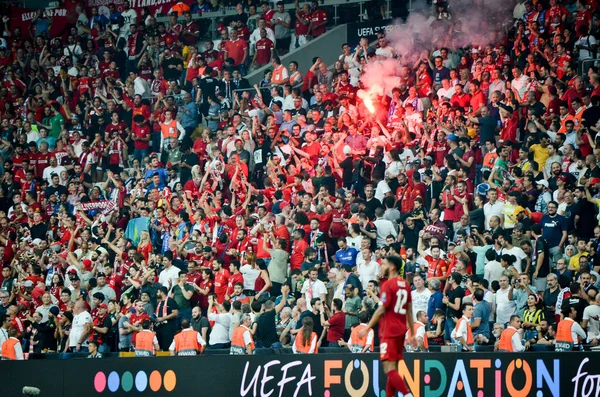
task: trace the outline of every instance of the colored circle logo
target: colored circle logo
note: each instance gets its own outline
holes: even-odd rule
[[[175,389],[176,383],[176,376],[174,372],[175,371],[170,370],[165,373],[164,377],[164,381],[163,381],[165,389],[169,392],[173,391]]]
[[[159,370],[154,370],[149,375],[144,371],[138,371],[134,376],[132,372],[126,371],[120,375],[115,371],[110,372],[108,376],[102,371],[97,372],[94,377],[94,388],[96,392],[101,393],[108,390],[113,393],[118,392],[120,388],[124,392],[131,392],[134,388],[139,392],[144,392],[148,387],[154,392],[158,392],[163,386],[167,392],[171,392],[176,388],[177,380],[176,373],[172,370],[167,370],[163,375]]]
[[[141,371],[139,371],[136,375],[135,380],[135,384],[137,391],[141,392],[145,391],[146,388],[148,384],[148,378],[145,372]]]
[[[94,387],[97,392],[100,393],[104,391],[106,387],[107,380],[105,374],[102,372],[98,372],[94,378]]]
[[[159,371],[155,369],[150,375],[149,379],[150,389],[155,392],[156,392],[161,389],[162,383],[162,377]]]

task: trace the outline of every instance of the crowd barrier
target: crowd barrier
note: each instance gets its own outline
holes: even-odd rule
[[[39,388],[41,396],[94,396],[98,395],[173,396],[354,396],[369,396],[382,397],[385,391],[386,377],[382,370],[377,354],[335,354],[326,353],[315,355],[296,355],[284,354],[245,356],[211,355],[196,357],[117,358],[64,360],[35,360],[16,362],[0,361],[0,377],[2,396],[21,396],[24,386]],[[406,354],[405,361],[400,363],[399,372],[406,381],[415,397],[469,396],[486,397],[517,397],[534,396],[538,397],[597,396],[600,391],[600,355],[586,352],[573,353],[485,353],[463,354],[448,353]]]

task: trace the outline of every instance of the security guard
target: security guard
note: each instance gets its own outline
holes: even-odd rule
[[[426,311],[418,311],[416,316],[417,318],[413,325],[413,330],[408,330],[407,335],[407,340],[409,343],[414,335],[416,344],[411,345],[407,345],[407,350],[415,352],[428,352],[428,339],[427,332],[425,324],[429,323],[428,322],[428,317]]]
[[[254,354],[254,341],[250,330],[251,320],[252,322],[250,315],[247,313],[243,313],[241,319],[241,323],[234,331],[231,342],[230,355],[237,355]]]
[[[369,312],[363,311],[359,313],[359,319],[360,323],[353,328],[349,339],[347,343],[340,340],[339,343],[341,345],[345,345],[349,348],[351,352],[356,353],[364,353],[373,351],[374,334],[374,330],[370,329],[369,330],[366,335],[362,338],[359,335],[362,330],[366,329],[369,321]]]
[[[170,354],[172,356],[191,356],[200,355],[203,351],[206,343],[200,334],[192,328],[189,319],[181,319],[181,325],[182,331],[175,336],[174,339],[169,348]]]
[[[24,360],[24,357],[21,344],[17,338],[18,332],[16,329],[12,328],[9,331],[9,338],[5,340],[2,344],[2,360]]]
[[[151,321],[147,319],[142,322],[142,330],[136,335],[135,352],[135,357],[149,357],[154,356],[159,348],[158,340],[155,333],[151,329],[150,331]]]
[[[502,333],[499,340],[497,350],[501,352],[521,352],[525,350],[525,346],[523,345],[521,337],[518,331],[521,327],[521,320],[518,315],[512,315],[509,321],[509,325]]]
[[[556,334],[555,349],[556,352],[572,351],[579,348],[579,340],[586,340],[586,334],[582,327],[574,320],[577,316],[577,312],[574,307],[567,306],[563,306],[562,313],[564,318],[559,322]]]

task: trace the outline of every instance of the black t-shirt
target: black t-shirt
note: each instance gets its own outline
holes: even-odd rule
[[[374,220],[375,218],[375,210],[380,207],[382,207],[382,206],[381,202],[376,198],[374,196],[371,200],[365,201],[365,207],[366,207],[364,211],[365,213],[369,218],[369,219]]]
[[[181,59],[174,57],[171,58],[164,59],[161,65],[163,71],[164,77],[167,81],[170,81],[178,78],[182,74],[177,68],[178,65],[184,65]],[[175,66],[171,68],[169,66]]]
[[[451,290],[447,294],[450,303],[454,304],[456,298],[460,298],[462,305],[462,299],[465,295],[465,292],[463,288],[459,286]],[[460,306],[458,310],[451,309],[447,304],[446,316],[453,318],[459,318],[463,315]]]
[[[199,163],[198,155],[192,152],[188,154],[184,154],[182,157],[181,162],[191,166],[198,165]],[[184,184],[191,179],[191,168],[181,167],[181,177],[180,179],[182,184]]]
[[[205,103],[207,103],[209,95],[210,96],[214,96],[216,91],[216,87],[218,86],[218,81],[215,79],[211,77],[207,77],[205,78],[200,80],[200,87],[202,91],[202,98]]]
[[[538,278],[545,278],[550,272],[549,252],[549,248],[548,244],[544,238],[540,237],[536,240],[534,250],[535,248],[535,258],[536,262],[534,265],[534,270],[537,265],[537,260],[542,253],[544,256],[542,264],[538,272]]]
[[[340,164],[339,162],[339,166],[343,171],[342,177],[343,183],[343,187],[346,188],[350,188],[352,184],[353,168],[353,161],[352,157],[346,157]]]
[[[68,196],[68,192],[65,186],[59,185],[55,187],[51,185],[46,188],[45,193],[45,197],[48,198],[56,193],[60,199],[61,194],[67,194]]]
[[[578,237],[588,239],[593,237],[593,231],[595,227],[598,223],[596,217],[596,206],[585,198],[578,201],[576,206],[573,212],[573,215],[578,215],[579,219],[577,225]]]
[[[274,343],[280,341],[277,335],[276,326],[276,322],[275,320],[276,314],[275,310],[269,310],[271,311],[266,311],[260,314],[256,320],[258,326],[257,329],[257,341],[261,341],[265,348],[270,347]]]
[[[561,308],[561,310],[570,307],[575,309],[577,313],[575,321],[579,323],[583,320],[583,310],[590,304],[586,300],[578,296],[571,296],[570,298],[563,301]]]

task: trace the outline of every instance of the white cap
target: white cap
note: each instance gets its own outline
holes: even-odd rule
[[[349,145],[345,145],[343,149],[343,153],[347,155],[350,154],[351,154],[352,151]]]

